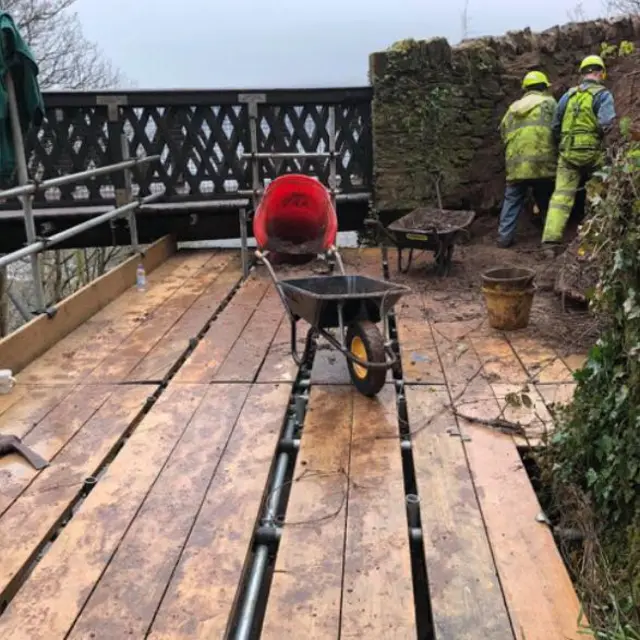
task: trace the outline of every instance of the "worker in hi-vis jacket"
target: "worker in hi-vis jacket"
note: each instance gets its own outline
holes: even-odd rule
[[[612,131],[616,116],[613,94],[603,85],[606,75],[606,67],[601,57],[593,55],[585,58],[580,65],[580,70],[583,76],[581,83],[567,92],[559,101],[553,126],[554,136],[559,145],[559,155],[555,186],[544,229],[542,241],[545,246],[562,243],[565,228],[574,205],[577,191],[581,183],[586,183],[604,161],[607,135]]]
[[[510,106],[502,120],[500,128],[503,142],[505,146],[506,180],[507,184],[500,218],[498,245],[504,248],[511,246],[514,241],[517,221],[529,190],[532,190],[534,199],[542,216],[546,213],[553,190],[557,163],[556,145],[552,131],[552,127],[557,105],[555,100],[549,91],[550,84],[546,75],[539,71],[530,71],[524,78],[522,84],[524,95]]]

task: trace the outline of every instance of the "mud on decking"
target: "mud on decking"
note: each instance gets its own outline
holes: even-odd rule
[[[242,283],[239,257],[231,252],[178,252],[150,274],[147,292],[127,291],[21,371],[12,394],[0,397],[0,433],[15,434],[52,463],[39,473],[15,456],[0,458],[0,639],[118,638],[324,638],[549,639],[576,638],[579,603],[549,530],[534,520],[540,509],[516,448],[524,441],[459,416],[489,420],[499,416],[525,423],[528,439],[535,440],[550,422],[547,406],[568,399],[573,391],[570,364],[523,332],[507,337],[476,321],[430,322],[424,318],[429,293],[415,293],[400,302],[394,322],[403,368],[374,401],[363,398],[350,385],[344,357],[319,345],[307,366],[298,371],[289,354],[289,326],[276,292],[260,266]],[[381,277],[380,253],[375,250],[345,251],[346,269]],[[283,450],[293,462],[281,487],[271,486],[276,462]],[[265,512],[277,490],[275,521],[278,534],[264,538]],[[513,408],[504,398],[528,385],[532,407]],[[267,549],[264,572],[254,568],[260,547]],[[406,509],[407,494],[419,498],[419,508]]]

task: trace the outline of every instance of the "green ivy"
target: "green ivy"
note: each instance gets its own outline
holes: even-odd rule
[[[627,140],[612,153],[611,161],[589,185],[589,214],[581,230],[584,257],[598,265],[599,280],[590,300],[591,309],[606,321],[606,330],[590,351],[585,366],[575,374],[577,384],[573,402],[556,414],[556,428],[547,451],[555,484],[577,486],[589,498],[599,525],[602,546],[617,575],[620,591],[631,599],[631,605],[627,608],[629,624],[637,624],[640,617],[638,598],[640,594],[640,146]],[[635,635],[597,635],[597,637],[636,638]]]
[[[557,474],[560,479],[578,483],[590,494],[599,514],[617,526],[628,526],[640,511],[640,162],[640,150],[626,142],[616,153],[613,163],[600,173],[599,179],[590,186],[591,213],[582,230],[583,246],[587,248],[588,259],[597,262],[600,278],[590,302],[593,311],[607,319],[608,328],[590,352],[585,367],[576,373],[577,387],[573,402],[562,414],[552,442]]]

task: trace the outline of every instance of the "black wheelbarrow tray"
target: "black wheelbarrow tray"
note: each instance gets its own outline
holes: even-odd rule
[[[386,380],[387,371],[398,362],[389,344],[376,324],[384,322],[384,335],[387,335],[387,315],[400,298],[411,291],[408,287],[359,275],[333,275],[309,277],[276,281],[276,285],[291,321],[291,350],[295,361],[300,365],[306,357],[298,357],[296,346],[297,337],[296,326],[299,319],[303,319],[311,325],[305,348],[306,353],[315,335],[319,335],[346,357],[351,380],[358,391],[366,396],[373,397],[381,390]],[[338,339],[327,330],[339,328]]]
[[[365,224],[375,227],[398,250],[398,272],[407,273],[411,265],[414,250],[430,250],[434,252],[437,274],[442,276],[447,275],[450,271],[455,243],[462,237],[467,237],[469,227],[475,218],[475,212],[471,211],[418,208],[390,224],[385,228],[378,219],[368,219]],[[402,263],[402,249],[409,249],[409,256],[405,268]]]

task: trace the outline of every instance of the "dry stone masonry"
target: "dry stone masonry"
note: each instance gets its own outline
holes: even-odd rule
[[[519,97],[522,76],[529,70],[539,69],[548,73],[557,97],[576,82],[579,62],[587,54],[600,52],[602,43],[617,45],[628,40],[640,48],[640,18],[619,18],[555,27],[539,34],[526,30],[496,38],[490,37],[465,41],[452,48],[444,38],[425,41],[408,40],[397,43],[386,51],[372,54],[370,58],[370,80],[374,90],[373,112],[374,186],[377,208],[384,217],[397,215],[413,208],[437,203],[438,183],[444,208],[490,210],[500,205],[504,189],[504,160],[498,125],[510,102]],[[640,67],[638,53],[623,59],[614,54],[608,58],[610,85],[616,95],[619,113],[640,113],[640,74],[632,73]]]

